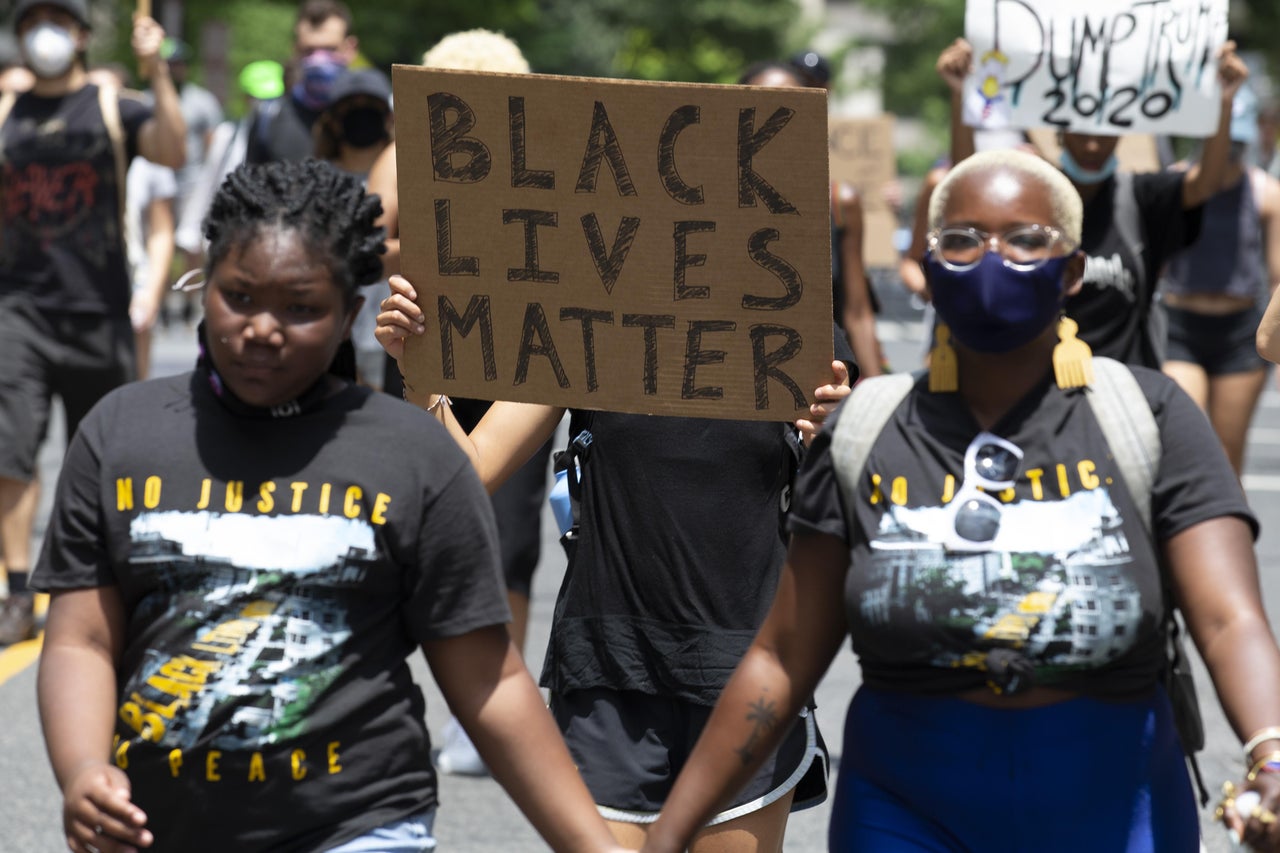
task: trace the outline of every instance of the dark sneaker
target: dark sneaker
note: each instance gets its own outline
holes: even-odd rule
[[[0,646],[10,645],[34,638],[36,634],[36,620],[34,612],[34,594],[25,592],[11,595],[0,604]]]

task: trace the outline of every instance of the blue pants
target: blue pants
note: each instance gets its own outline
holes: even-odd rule
[[[830,851],[885,853],[1036,851],[1044,853],[1090,850],[1130,853],[1197,853],[1199,846],[1197,807],[1166,694],[1158,689],[1147,699],[1119,703],[1080,698],[1032,710],[991,709],[953,698],[910,695],[863,688],[855,696],[849,710],[829,837]]]

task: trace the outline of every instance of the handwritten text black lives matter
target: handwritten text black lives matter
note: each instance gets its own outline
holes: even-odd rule
[[[477,246],[494,248],[500,224],[516,231],[505,241],[520,240],[523,262],[505,269],[505,281],[555,286],[565,277],[576,279],[573,298],[585,304],[561,304],[554,327],[542,300],[525,301],[510,382],[517,387],[529,380],[531,359],[544,359],[559,389],[575,388],[589,395],[601,389],[598,352],[643,354],[633,397],[676,396],[681,400],[719,400],[726,388],[698,375],[715,366],[747,373],[753,409],[791,412],[808,407],[804,386],[810,374],[794,375],[788,365],[804,348],[804,334],[795,325],[773,319],[799,306],[806,286],[803,271],[774,246],[785,237],[780,224],[799,216],[797,204],[757,168],[757,155],[772,143],[783,145],[796,110],[783,106],[759,114],[751,105],[735,110],[734,186],[713,202],[698,175],[698,156],[683,164],[679,155],[707,118],[698,104],[684,104],[665,114],[653,149],[616,131],[605,100],[595,100],[572,161],[577,170],[572,195],[599,199],[598,209],[581,213],[572,229],[581,231],[580,255],[547,260],[547,234],[563,226],[559,209],[501,206],[493,211],[481,241],[469,239],[470,249],[458,249],[455,206],[443,189],[433,201],[436,273],[444,279],[476,278],[494,282],[494,269],[481,270],[487,260],[474,252]],[[493,122],[479,107],[453,91],[434,91],[426,98],[432,179],[445,184],[474,185],[507,177],[496,165],[494,151],[506,147],[510,162],[509,180],[512,190],[543,190],[550,207],[559,199],[557,170],[537,167],[550,159],[563,164],[567,152],[542,149],[530,142],[524,96],[506,97],[506,115]],[[495,341],[495,295],[476,287],[461,295],[463,307],[445,293],[436,295],[442,379],[455,379],[460,341],[478,333],[485,383],[499,380],[501,341]],[[650,291],[665,290],[671,310],[616,312],[602,305],[613,295],[645,227],[663,231],[662,286],[656,288],[652,269],[641,286]],[[762,207],[774,221],[751,230],[739,248],[740,262],[764,274],[751,287],[742,276],[717,274],[730,265],[715,253],[725,248],[715,235],[726,196],[733,197],[727,205],[746,210]],[[704,216],[649,222],[655,204],[626,206],[640,196],[637,168],[652,169],[666,197],[683,208],[702,209]],[[743,322],[740,310],[723,317],[693,317],[674,308],[711,299],[713,289],[738,288],[736,307],[763,319]],[[679,359],[679,389],[659,389],[660,364],[674,357]],[[597,285],[594,299],[583,290],[580,271],[589,265]],[[680,350],[659,353],[663,330]],[[480,126],[505,130],[498,137],[481,134]],[[770,386],[783,389],[782,399],[770,400]],[[580,346],[581,361],[562,357]],[[603,327],[635,330],[621,337]],[[581,375],[572,375],[568,362],[580,365]],[[613,186],[600,176],[607,165]],[[453,195],[466,204],[466,190]],[[611,241],[606,230],[617,221]],[[659,246],[650,236],[649,253]]]
[[[996,50],[1012,50],[1031,57],[1029,62],[1012,65],[1002,82],[1015,109],[1024,96],[1040,102],[1039,123],[1082,130],[1087,122],[1104,132],[1123,133],[1144,120],[1154,122],[1180,109],[1187,93],[1216,77],[1216,51],[1227,33],[1227,3],[1207,0],[1139,0],[1075,5],[1014,0],[993,0],[991,11]]]

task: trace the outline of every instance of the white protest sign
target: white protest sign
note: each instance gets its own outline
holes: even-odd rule
[[[1054,0],[967,0],[965,34],[973,48],[974,68],[965,83],[963,106],[964,123],[981,128],[1028,128],[1048,126],[1078,132],[1103,135],[1151,133],[1206,137],[1215,133],[1220,115],[1216,52],[1228,36],[1228,0],[1079,0],[1070,4]]]

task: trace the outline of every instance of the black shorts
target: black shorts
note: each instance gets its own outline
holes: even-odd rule
[[[48,428],[52,396],[57,395],[62,401],[66,416],[66,434],[69,441],[85,414],[104,394],[136,377],[134,337],[127,317],[119,319],[96,315],[46,311],[36,307],[26,295],[16,294],[0,297],[0,431],[0,477],[28,482],[34,475],[38,451]]]
[[[1165,360],[1187,362],[1198,365],[1210,376],[1244,373],[1265,369],[1269,364],[1258,354],[1256,347],[1256,332],[1264,310],[1260,304],[1245,310],[1222,315],[1203,314],[1165,306],[1168,322],[1168,344]]]
[[[668,699],[636,692],[590,689],[551,697],[550,707],[582,776],[602,816],[607,820],[632,823],[653,823],[711,714],[712,708],[680,700]],[[818,805],[827,798],[828,755],[811,709],[804,710],[778,748],[749,783],[709,825],[721,823],[758,811],[794,791],[791,812]]]

